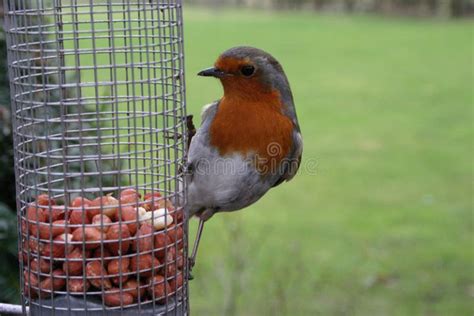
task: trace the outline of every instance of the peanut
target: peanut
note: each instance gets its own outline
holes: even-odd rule
[[[48,240],[51,238],[55,239],[54,238],[59,235],[69,232],[69,227],[67,227],[67,224],[65,220],[58,220],[51,223],[52,224],[46,223],[39,223],[37,226],[36,224],[30,225],[30,229],[33,236],[37,236],[37,234],[39,235],[39,238],[42,239]],[[38,228],[39,229],[39,233],[36,232]]]
[[[68,291],[72,293],[82,293],[87,292],[90,286],[90,285],[89,281],[81,279],[70,279],[68,282]]]
[[[172,294],[171,293],[171,289],[169,285],[166,281],[163,276],[159,275],[155,275],[154,277],[150,277],[148,282],[149,288],[148,287],[148,292],[152,299],[156,300],[161,303],[165,301],[166,295]]]
[[[107,215],[103,214],[98,214],[94,216],[93,215],[91,222],[97,230],[107,233],[108,230],[112,222],[112,221]]]
[[[128,281],[123,284],[123,291],[129,293],[134,297],[134,301],[143,300],[145,296],[145,287],[143,286],[143,282],[139,283],[138,282],[137,280],[133,279],[129,279]]]
[[[72,239],[73,235],[69,234],[62,234],[56,237],[55,237],[52,243],[48,243],[44,244],[44,247],[41,254],[44,256],[51,257],[51,259],[59,259],[64,258],[66,253],[72,253],[74,246],[72,243]],[[67,243],[67,248],[66,246]]]
[[[95,228],[91,227],[80,227],[75,230],[74,231],[72,235],[72,240],[79,242],[85,242],[85,248],[88,249],[94,249],[100,246],[100,242],[103,240],[101,231]]]
[[[171,279],[169,283],[171,290],[172,293],[177,292],[175,291],[180,291],[183,285],[183,276],[182,271],[181,273],[177,274],[175,278]]]
[[[110,262],[112,255],[108,249],[104,247],[103,252],[102,251],[101,247],[98,247],[94,252],[92,257],[95,258],[99,259],[98,261],[103,261],[101,260],[103,257],[103,260],[104,264],[108,264],[108,262]]]
[[[83,270],[83,264],[84,258],[83,253],[80,247],[82,246],[74,248],[72,252],[67,255],[67,259],[63,264],[63,271],[72,276],[81,275]]]
[[[124,257],[120,259],[115,259],[111,260],[108,264],[107,269],[109,276],[111,276],[112,280],[113,283],[118,285],[119,283],[124,282],[128,280],[128,274],[129,270],[130,262],[129,258]],[[120,273],[122,276],[122,278],[120,278]]]
[[[100,213],[107,215],[110,218],[115,218],[119,204],[119,201],[113,197],[110,194],[102,197],[99,197],[93,200],[90,205],[91,209],[90,216],[94,216]]]
[[[51,267],[50,262],[40,257],[33,259],[30,263],[30,268],[32,272],[36,273],[40,272],[43,273],[47,273],[49,272]]]
[[[54,200],[49,197],[49,195],[45,194],[41,194],[36,197],[36,199],[35,199],[39,206],[40,205],[44,205],[42,206],[50,205],[54,205],[56,204]]]
[[[106,271],[102,265],[99,261],[92,261],[86,264],[86,274],[89,281],[93,286],[99,289],[108,289],[112,288],[112,285],[110,280],[107,275]]]
[[[103,300],[104,304],[111,307],[120,306],[125,306],[133,304],[134,300],[134,297],[129,293],[121,291],[120,290],[119,288],[111,288],[108,292],[103,295]]]
[[[122,254],[122,255],[126,254],[129,248],[131,242],[130,237],[131,236],[127,225],[118,223],[112,224],[107,233],[107,241],[117,241],[115,242],[108,242],[107,245],[108,248],[113,255],[118,255]]]
[[[155,274],[159,273],[158,272],[158,269],[160,265],[160,261],[154,257],[150,254],[140,254],[131,258],[130,265],[130,270],[133,272],[139,273],[143,276],[147,277],[152,275],[152,270],[155,270]]]
[[[145,213],[142,217],[141,215],[139,219],[140,222],[144,222],[150,224],[152,224],[156,230],[160,230],[172,224],[173,222],[173,217],[170,216],[165,208],[162,208],[157,210],[150,212]]]
[[[149,251],[153,249],[153,227],[149,224],[147,223],[143,223],[137,232],[135,236],[136,237],[133,243],[133,247],[132,247],[134,251],[144,252]]]
[[[155,254],[157,258],[162,259],[165,255],[165,249],[168,248],[168,249],[172,247],[169,246],[174,246],[168,234],[166,234],[162,232],[159,233],[154,236],[155,241],[155,245],[154,246],[156,250]]]
[[[83,198],[79,196],[80,197],[76,197],[72,202],[71,205],[73,209],[69,214],[69,220],[70,224],[77,225],[82,224],[82,225],[86,224],[90,224],[90,213],[89,209],[90,207],[91,201],[85,198]]]
[[[65,286],[66,282],[65,276],[64,272],[60,269],[55,269],[57,270],[54,270],[51,276],[44,279],[40,282],[39,287],[41,291],[40,294],[41,297],[46,297],[51,296],[54,292],[55,291],[60,291]]]
[[[121,219],[128,227],[131,235],[135,234],[137,230],[137,219],[139,215],[138,211],[136,208],[129,206],[125,206],[120,209],[119,208],[118,215]]]
[[[46,208],[44,212],[47,218],[47,222],[48,221],[54,222],[55,221],[64,219],[66,209],[64,205],[54,205],[51,207],[51,211],[50,209]]]

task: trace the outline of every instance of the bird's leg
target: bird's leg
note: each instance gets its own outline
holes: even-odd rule
[[[194,242],[193,249],[191,255],[191,256],[189,259],[189,263],[190,271],[191,271],[195,264],[195,263],[197,252],[202,234],[205,221],[204,220],[200,218],[199,220],[199,224],[196,237]]]
[[[214,213],[214,211],[209,209],[204,211],[199,215],[199,224],[191,255],[192,256],[188,259],[189,261],[189,268],[191,272],[194,265],[195,265],[197,253],[204,226],[204,223],[210,218],[211,218]]]

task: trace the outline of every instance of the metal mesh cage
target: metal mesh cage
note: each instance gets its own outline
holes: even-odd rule
[[[114,313],[187,314],[187,222],[182,208],[185,188],[180,173],[185,147],[185,114],[181,1],[75,0],[5,0],[5,30],[7,34],[14,130],[15,163],[19,233],[19,251],[23,303],[33,314]]]

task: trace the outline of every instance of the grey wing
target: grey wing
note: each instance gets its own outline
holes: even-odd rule
[[[186,172],[190,178],[188,176],[188,181],[192,181],[192,173],[196,166],[194,165],[207,153],[205,153],[207,145],[209,138],[209,130],[211,122],[214,117],[218,107],[219,101],[216,101],[203,107],[201,114],[201,125],[192,139],[189,146],[188,151],[186,166]]]
[[[201,116],[202,118],[200,127],[194,136],[190,144],[187,156],[186,167],[186,181],[188,189],[186,209],[188,214],[192,215],[199,211],[206,203],[205,199],[207,195],[205,191],[206,187],[199,183],[196,173],[199,173],[200,168],[199,164],[204,162],[211,157],[212,153],[209,147],[209,131],[211,123],[216,113],[219,102],[217,101],[204,107]]]
[[[277,180],[273,187],[275,187],[285,181],[290,181],[296,174],[300,166],[303,148],[303,143],[301,134],[299,129],[295,129],[293,133],[293,144],[289,154],[284,162],[283,169],[283,173],[281,177]]]

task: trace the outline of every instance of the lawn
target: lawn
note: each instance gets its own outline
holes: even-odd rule
[[[294,180],[273,190],[255,205],[239,213],[215,216],[206,227],[193,280],[190,284],[192,312],[196,315],[472,315],[474,311],[472,170],[473,70],[472,21],[419,20],[360,16],[353,17],[316,15],[301,13],[272,13],[241,11],[219,11],[185,8],[185,35],[188,113],[199,114],[201,106],[221,97],[222,91],[218,81],[195,76],[198,70],[211,65],[220,52],[235,45],[252,45],[271,52],[283,64],[292,86],[305,144],[303,168]]]
[[[294,180],[273,190],[255,205],[239,213],[218,215],[207,224],[190,288],[192,315],[469,315],[474,313],[472,164],[473,148],[473,21],[420,20],[363,16],[329,16],[304,13],[273,13],[242,11],[216,11],[185,7],[185,42],[188,113],[195,114],[197,124],[201,107],[223,95],[218,80],[195,76],[198,71],[213,64],[220,52],[235,45],[252,45],[271,52],[283,65],[292,86],[305,145],[301,172]],[[84,72],[84,80],[93,81],[94,71]],[[192,221],[192,239],[197,222]],[[66,63],[75,63],[72,55]]]

